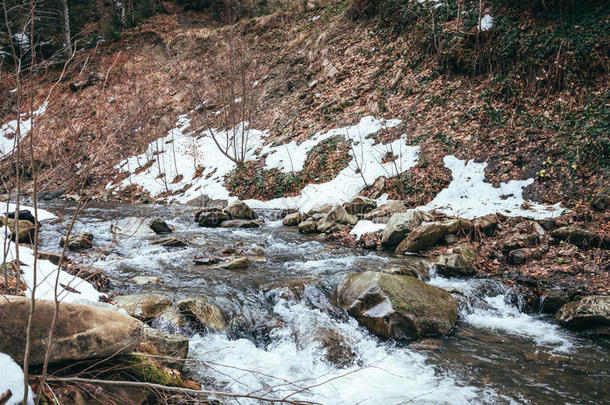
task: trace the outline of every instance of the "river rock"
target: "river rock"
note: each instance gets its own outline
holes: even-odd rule
[[[224,313],[220,308],[203,297],[193,297],[184,299],[178,302],[177,306],[181,314],[186,316],[188,320],[195,321],[200,326],[207,328],[218,330],[223,330],[226,328],[227,324]]]
[[[37,256],[39,260],[47,260],[56,265],[59,265],[62,256],[61,253],[53,253],[55,252],[40,251],[40,250],[37,252]],[[64,256],[63,260],[64,264],[70,260],[68,258]]]
[[[535,232],[530,234],[522,234],[514,235],[503,241],[501,245],[501,249],[503,253],[508,253],[514,250],[522,248],[528,248],[534,246],[538,243],[539,239],[538,235]]]
[[[307,212],[307,216],[309,217],[313,216],[317,214],[326,214],[332,210],[333,206],[332,204],[326,203],[315,207],[311,209]]]
[[[382,271],[386,273],[392,274],[409,276],[417,278],[421,280],[427,280],[429,277],[430,262],[425,259],[413,256],[410,256],[402,263],[383,268]]]
[[[121,352],[129,352],[140,343],[142,332],[142,322],[116,311],[79,304],[60,302],[53,340],[53,347],[50,353],[50,363],[108,357]],[[23,362],[25,339],[30,303],[30,299],[25,297],[4,296],[0,303],[0,351],[8,354],[18,363]],[[37,300],[32,324],[31,337],[31,365],[42,365],[47,347],[48,334],[56,303],[46,300]]]
[[[18,216],[17,214],[17,219],[20,220],[25,220],[31,222],[33,225],[36,221],[34,216],[30,211],[26,209],[27,210],[20,210]],[[6,218],[11,219],[15,219],[15,212],[11,212],[7,213]]]
[[[228,269],[245,269],[249,267],[251,263],[250,264],[250,259],[247,257],[239,257],[218,265],[219,268]]]
[[[162,220],[157,218],[150,221],[148,225],[156,234],[165,234],[172,233],[172,229],[168,226],[166,222]]]
[[[317,223],[316,221],[312,219],[308,219],[298,224],[298,231],[301,233],[307,234],[309,233],[313,233],[317,231]]]
[[[354,215],[361,215],[371,211],[377,207],[377,202],[374,200],[366,197],[360,196],[355,196],[350,202],[346,204],[345,208],[348,213]]]
[[[248,255],[259,256],[264,256],[265,254],[265,250],[260,247],[256,246],[251,248],[246,252]]]
[[[303,214],[299,212],[294,212],[296,213],[292,213],[285,216],[282,222],[284,226],[297,226],[303,219]]]
[[[11,218],[0,217],[0,222],[8,227],[11,233],[10,238],[11,240],[15,240],[19,243],[33,243],[35,231],[34,223],[27,220],[15,220]],[[16,226],[18,229],[18,234],[16,234]]]
[[[600,295],[598,296],[587,296],[577,301],[569,302],[559,309],[555,315],[556,320],[561,324],[568,327],[580,329],[593,329],[599,327],[608,327],[610,324],[610,295]]]
[[[434,267],[439,274],[446,277],[466,277],[475,274],[475,256],[473,251],[465,247],[455,247],[453,252],[445,255],[441,255],[438,262]]]
[[[567,241],[583,249],[593,247],[608,248],[610,245],[610,238],[604,236],[604,235],[585,229],[573,226],[565,226],[554,230],[552,233],[552,237],[557,241]]]
[[[345,338],[335,330],[327,328],[322,328],[315,331],[314,341],[317,342],[325,353],[324,358],[330,363],[334,365],[338,368],[344,368],[353,364],[356,357],[356,355]]]
[[[252,220],[233,219],[235,220],[231,220],[223,221],[220,225],[221,227],[230,228],[228,227],[243,228],[258,228],[262,226],[261,222],[253,220]]]
[[[541,304],[540,308],[541,312],[546,313],[550,313],[554,314],[562,307],[569,302],[570,298],[570,294],[568,292],[558,288],[556,289],[545,290],[541,292]]]
[[[437,244],[446,234],[451,233],[454,227],[457,222],[456,220],[452,220],[448,221],[426,223],[415,228],[410,232],[406,238],[402,240],[396,248],[396,253],[413,252],[418,252],[429,248]]]
[[[360,241],[365,249],[368,249],[373,250],[377,248],[379,240],[380,240],[380,233],[378,232],[369,232],[362,234],[360,238]]]
[[[414,210],[405,211],[407,212],[394,214],[390,219],[382,233],[382,237],[381,242],[383,246],[390,247],[395,246],[401,242],[410,232],[424,221],[429,221],[433,219],[433,217],[428,211]]]
[[[449,332],[453,327],[457,318],[458,309],[455,301],[447,291],[427,284],[415,278],[411,277],[370,271],[348,275],[339,286],[337,290],[337,299],[339,306],[345,309],[364,326],[379,336],[397,339],[418,338],[443,335]]]
[[[156,356],[164,356],[157,360],[165,366],[181,371],[188,355],[189,343],[188,339],[184,336],[180,334],[166,334],[145,324],[143,327],[143,338],[138,347],[137,351]]]
[[[247,220],[259,218],[258,217],[257,213],[253,210],[245,203],[239,200],[237,200],[226,208],[224,211],[229,214],[232,218],[237,219],[243,219]]]
[[[199,211],[195,214],[195,218],[199,225],[203,227],[217,227],[224,221],[231,219],[229,214],[222,210],[214,208],[210,208]]]
[[[157,317],[171,304],[171,300],[167,297],[163,295],[150,293],[151,294],[142,294],[119,296],[112,298],[117,307],[125,310],[129,315],[134,317],[143,321],[147,321]]]
[[[358,218],[354,215],[349,214],[344,207],[340,206],[335,206],[322,218],[318,221],[317,226],[317,230],[322,233],[329,232],[336,232],[342,229],[333,230],[332,228],[338,225],[354,225],[358,222]]]
[[[489,214],[484,216],[473,219],[473,225],[474,229],[485,234],[491,234],[497,229],[499,220],[497,215],[493,214]]]
[[[92,233],[87,232],[75,235],[71,235],[68,240],[67,245],[68,249],[72,251],[78,251],[88,249],[93,246],[92,241],[94,237]],[[63,247],[66,242],[66,238],[62,237],[60,240],[60,247]]]
[[[167,247],[183,247],[187,245],[186,242],[177,238],[168,237],[157,240],[151,242],[152,245],[157,245]]]
[[[155,284],[159,284],[163,282],[163,278],[162,277],[154,276],[137,276],[130,279],[131,282],[137,285]]]

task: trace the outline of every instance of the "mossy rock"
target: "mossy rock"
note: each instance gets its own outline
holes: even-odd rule
[[[147,356],[133,353],[125,356],[122,360],[122,363],[128,368],[128,372],[138,381],[152,383],[167,386],[181,387],[185,384],[179,372],[175,370],[162,366],[153,359]]]

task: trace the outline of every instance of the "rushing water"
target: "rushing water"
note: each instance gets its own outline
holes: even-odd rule
[[[232,320],[227,332],[206,333],[190,331],[190,369],[206,388],[252,394],[256,396],[307,400],[327,404],[471,404],[552,403],[593,404],[610,403],[609,343],[559,328],[549,316],[522,313],[519,309],[519,295],[499,281],[475,279],[448,279],[432,275],[430,283],[453,292],[458,299],[460,315],[455,331],[451,336],[425,341],[426,351],[421,344],[409,346],[377,338],[332,304],[333,289],[346,274],[400,264],[412,259],[387,253],[349,249],[313,236],[305,236],[274,221],[273,213],[266,213],[267,224],[262,228],[245,230],[201,228],[193,224],[193,209],[159,206],[92,207],[82,211],[74,232],[93,232],[97,251],[74,258],[102,269],[112,279],[112,290],[119,293],[162,292],[175,299],[204,294],[222,307]],[[256,261],[246,270],[211,269],[193,264],[193,256],[218,253],[224,248],[235,246],[243,248],[260,247],[265,250],[265,261]],[[41,231],[42,249],[58,251],[58,241],[75,208],[59,204],[44,207],[64,216],[53,224],[46,224]],[[178,229],[171,235],[189,241],[188,247],[168,248],[149,244],[160,237],[151,232],[142,220],[159,216]],[[162,277],[164,282],[158,285],[134,285],[128,279],[141,275]],[[240,398],[239,403],[250,403]]]

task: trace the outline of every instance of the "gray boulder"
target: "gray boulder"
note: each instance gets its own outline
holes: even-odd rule
[[[358,222],[358,218],[354,215],[348,213],[344,207],[340,206],[335,206],[323,217],[318,221],[317,226],[317,230],[322,233],[331,231],[334,226],[338,225],[354,225]]]
[[[346,310],[360,323],[374,333],[383,337],[398,339],[418,338],[443,335],[449,332],[454,326],[457,317],[458,309],[455,301],[447,291],[427,284],[413,277],[370,271],[348,275],[338,287],[337,292],[338,305]]]
[[[142,294],[119,296],[112,298],[117,307],[125,310],[129,315],[141,320],[144,321],[150,320],[158,316],[171,304],[171,300],[164,295],[150,293],[152,294]]]
[[[192,298],[187,298],[180,301],[176,304],[181,314],[187,318],[187,320],[193,321],[201,327],[218,330],[223,330],[226,328],[227,324],[223,311],[217,306],[204,297],[194,297]]]
[[[258,217],[257,213],[253,210],[245,203],[239,200],[237,200],[226,208],[223,210],[227,213],[234,219],[243,219],[247,220],[259,218]]]
[[[577,301],[573,301],[566,304],[559,309],[555,315],[556,320],[561,324],[568,327],[580,329],[591,329],[605,327],[607,332],[610,325],[610,295],[600,295],[598,296],[587,296]]]
[[[71,251],[78,251],[88,249],[93,246],[92,241],[94,238],[93,234],[88,232],[75,235],[71,235],[68,239],[67,244],[67,248]],[[64,247],[66,243],[66,238],[62,237],[60,240],[60,247]]]
[[[299,212],[294,212],[296,213],[292,213],[285,216],[282,222],[284,226],[297,226],[303,219],[303,214]]]
[[[390,219],[382,233],[381,244],[387,247],[397,246],[406,236],[409,233],[415,228],[425,221],[430,221],[434,218],[429,212],[418,210],[408,210],[407,212],[394,214]]]
[[[107,357],[131,351],[141,342],[142,323],[136,319],[112,310],[77,304],[60,302],[50,358],[51,363]],[[9,354],[18,364],[23,361],[26,331],[31,299],[24,297],[5,296],[0,302],[0,351]],[[47,347],[48,334],[55,308],[55,302],[46,300],[37,300],[32,322],[31,339],[31,365],[42,365]]]
[[[373,210],[377,207],[377,203],[375,200],[362,196],[355,196],[350,202],[346,204],[345,208],[348,213],[354,215],[361,215]]]
[[[166,222],[160,219],[154,219],[149,222],[149,227],[157,234],[167,234],[172,232],[172,229],[168,226]]]

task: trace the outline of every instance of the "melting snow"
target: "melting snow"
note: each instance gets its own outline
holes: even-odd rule
[[[6,405],[14,405],[21,404],[24,396],[24,376],[22,368],[7,354],[0,352],[0,397],[10,389],[11,395],[7,402],[2,403]],[[34,405],[34,395],[30,387],[28,385],[28,405]]]
[[[479,23],[479,27],[478,27],[480,31],[486,31],[492,28],[493,26],[493,18],[490,14],[486,14],[480,19]]]
[[[18,128],[17,120],[15,119],[0,126],[0,158],[12,151],[15,145],[17,129]],[[19,126],[21,138],[28,134],[31,129],[33,120],[38,116],[43,114],[46,110],[48,103],[44,102],[38,109],[34,111],[31,117],[29,117],[29,113],[22,113],[20,117]]]
[[[367,220],[360,220],[353,228],[350,233],[356,235],[356,239],[359,240],[363,234],[372,232],[376,232],[381,231],[385,229],[386,224],[375,223],[371,221]]]
[[[508,216],[522,216],[532,218],[546,218],[559,216],[562,210],[559,204],[551,206],[528,202],[524,208],[525,201],[522,196],[523,188],[533,183],[534,179],[522,180],[512,180],[505,183],[501,183],[499,188],[495,188],[492,184],[484,182],[486,163],[475,163],[473,160],[466,162],[453,156],[446,156],[444,160],[445,166],[451,170],[453,179],[449,186],[441,191],[425,208],[434,209],[446,214],[471,219],[481,216],[494,213],[501,213]]]

